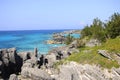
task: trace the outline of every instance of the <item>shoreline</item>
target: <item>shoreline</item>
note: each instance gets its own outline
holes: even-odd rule
[[[49,54],[44,54],[39,56],[37,53],[39,52],[36,47],[33,52],[25,52],[17,53],[15,48],[6,49],[0,50],[0,56],[2,57],[0,61],[0,66],[4,66],[2,67],[1,67],[4,72],[4,75],[2,71],[2,78],[4,79],[8,79],[12,77],[22,80],[23,79],[28,80],[26,79],[39,80],[70,80],[74,78],[72,77],[73,75],[75,80],[81,79],[80,77],[81,75],[82,79],[87,79],[96,80],[94,79],[106,80],[111,78],[118,79],[120,78],[118,75],[119,75],[120,68],[116,68],[114,67],[110,69],[101,67],[100,65],[96,64],[85,64],[79,63],[72,61],[67,61],[63,62],[64,60],[70,56],[70,57],[75,54],[75,55],[79,54],[80,50],[77,49],[75,45],[77,45],[77,42],[75,41],[74,40],[71,44],[64,46],[52,49]],[[89,53],[89,50],[85,50],[84,52],[85,52],[84,54],[88,55],[92,53]],[[104,52],[102,51],[97,52],[100,54],[103,54],[98,52]],[[5,69],[4,67],[5,65]],[[9,72],[11,73],[8,73]],[[94,75],[91,75],[92,74]],[[91,77],[88,77],[89,76]]]

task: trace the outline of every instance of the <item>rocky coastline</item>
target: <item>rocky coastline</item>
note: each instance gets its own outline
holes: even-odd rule
[[[62,47],[56,48],[50,51],[49,54],[45,55],[41,55],[38,59],[38,51],[36,47],[34,50],[34,52],[27,51],[25,52],[17,52],[16,48],[2,49],[0,49],[0,73],[1,79],[10,80],[21,80],[25,79],[27,80],[28,78],[34,80],[55,80],[53,79],[55,78],[50,76],[55,73],[54,70],[56,71],[53,67],[54,63],[69,56],[72,52],[78,52],[78,51],[75,47],[69,46],[66,46]]]
[[[37,48],[35,48],[33,52],[31,51],[21,52],[17,52],[16,48],[2,49],[0,49],[0,80],[119,80],[120,78],[120,68],[110,68],[112,69],[102,68],[101,66],[94,64],[80,64],[73,61],[67,61],[57,66],[57,68],[56,69],[55,64],[69,57],[70,55],[79,53],[79,50],[77,49],[78,41],[76,40],[74,40],[71,44],[64,46],[52,49],[48,54],[44,54],[38,55],[38,51],[39,52]],[[116,60],[120,65],[120,58],[119,54],[113,55],[118,57],[114,57],[116,58],[111,57],[106,50],[98,50],[98,54],[99,54],[105,57],[110,60]],[[85,46],[92,47],[101,45],[100,42],[95,39],[89,40],[91,41],[86,42]],[[67,33],[71,33],[71,31],[69,32],[58,33],[57,36],[60,35],[63,39],[64,37],[59,34],[62,34]],[[86,50],[83,52],[88,53],[90,52],[90,50]],[[56,34],[53,36],[56,38],[55,36]]]
[[[36,47],[34,50],[34,52],[21,52],[17,53],[17,51],[15,48],[3,49],[0,50],[0,73],[1,79],[6,80],[111,80],[109,79],[115,80],[119,80],[120,78],[120,68],[113,68],[109,70],[110,69],[102,69],[99,65],[81,64],[74,62],[73,61],[64,63],[57,68],[55,68],[53,67],[55,63],[66,58],[71,55],[71,54],[75,52],[77,53],[80,51],[78,50],[77,50],[75,46],[77,43],[74,42],[69,45],[57,48],[54,49],[49,52],[49,54],[45,55],[41,55],[38,59],[38,51]],[[101,51],[99,51],[99,54],[102,54]]]

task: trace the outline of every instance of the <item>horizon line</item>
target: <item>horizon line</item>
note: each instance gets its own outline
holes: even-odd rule
[[[22,30],[23,29],[17,30],[19,29],[15,30],[0,30],[1,31],[33,31],[46,30],[82,30],[80,29],[38,29],[28,30],[30,29],[26,30],[28,29]]]

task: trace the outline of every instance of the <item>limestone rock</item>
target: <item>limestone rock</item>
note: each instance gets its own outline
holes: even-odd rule
[[[9,61],[15,64],[16,62],[15,63],[15,58],[17,53],[16,52],[16,48],[9,48],[8,51]]]
[[[9,80],[18,80],[18,79],[17,75],[13,74],[11,74]]]
[[[22,62],[21,58],[17,55],[16,50],[16,48],[10,48],[8,49],[1,49],[0,52],[0,58],[1,62],[0,69],[2,78],[7,79],[10,75],[11,74],[20,72],[22,64]]]
[[[33,54],[32,52],[21,52],[17,54],[23,59],[23,61],[29,60],[27,59],[30,59]]]
[[[99,41],[96,39],[92,39],[86,43],[85,46],[92,47],[96,46],[100,46],[101,45],[100,41]]]
[[[52,79],[48,73],[40,69],[36,68],[34,68],[24,67],[22,70],[21,75],[22,77],[27,78],[27,77],[32,79],[35,80],[52,80]]]
[[[112,60],[112,59],[109,53],[105,50],[98,50],[98,53],[107,58]]]
[[[120,78],[119,69],[111,69],[111,71],[110,73],[108,69],[102,69],[99,67],[95,65],[90,65],[88,64],[82,65],[75,62],[71,62],[69,63],[68,63],[64,65],[64,64],[60,66],[59,70],[60,70],[59,74],[56,76],[54,76],[55,80],[112,80],[110,79],[115,80],[119,80]]]
[[[77,48],[77,43],[78,45],[77,40],[74,40],[69,46],[69,48]]]

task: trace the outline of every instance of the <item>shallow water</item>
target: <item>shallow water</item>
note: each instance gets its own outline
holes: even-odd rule
[[[0,48],[7,48],[16,47],[18,52],[21,51],[26,51],[30,50],[31,51],[32,49],[32,52],[34,48],[37,47],[39,51],[39,53],[43,54],[47,54],[49,50],[55,47],[63,46],[65,44],[46,44],[46,42],[44,41],[52,39],[52,34],[55,33],[64,31],[66,30],[32,30],[30,31],[0,31]]]

